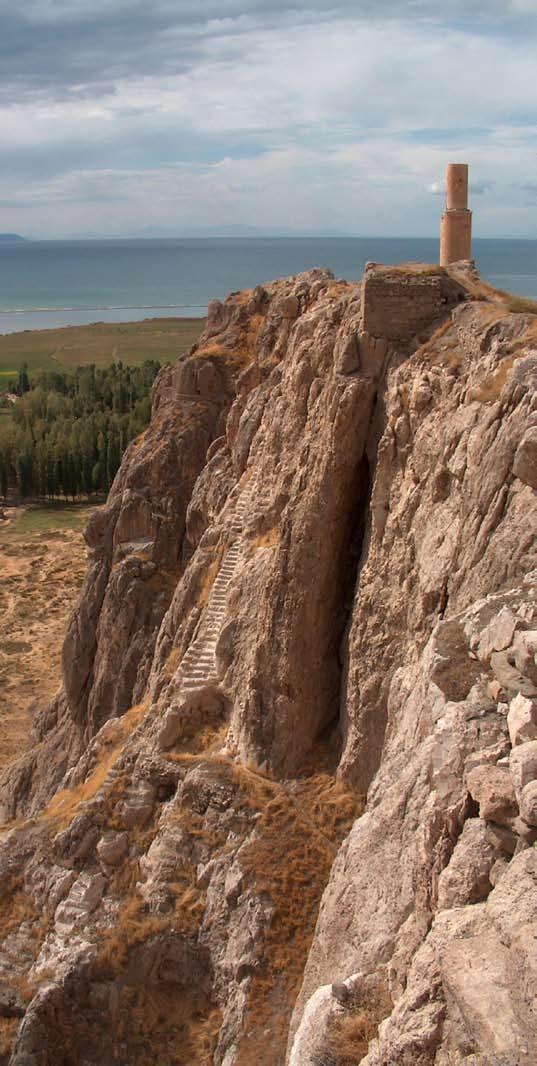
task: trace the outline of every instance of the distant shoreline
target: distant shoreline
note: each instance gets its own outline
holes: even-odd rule
[[[14,308],[0,308],[0,315],[17,314],[44,313],[60,313],[69,312],[84,313],[105,312],[119,310],[134,310],[138,311],[149,310],[175,310],[182,309],[186,310],[195,309],[202,305],[171,305],[167,304],[157,305],[145,305],[113,304],[112,305],[83,307],[78,306],[63,306],[53,307],[41,306],[22,308],[18,307]]]
[[[80,327],[103,325],[110,326],[143,322],[160,319],[174,319],[185,323],[197,321],[207,316],[207,305],[154,305],[148,306],[112,305],[107,307],[77,308],[73,307],[57,308],[39,308],[8,310],[0,309],[0,336],[7,336],[30,332],[39,332]]]

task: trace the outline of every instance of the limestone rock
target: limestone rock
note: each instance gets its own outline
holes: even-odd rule
[[[533,780],[523,787],[520,794],[520,814],[522,819],[531,827],[537,827],[537,780]]]
[[[513,464],[513,471],[516,477],[534,489],[537,489],[537,427],[532,427],[524,435],[517,449]]]
[[[537,780],[537,740],[535,741],[530,741],[520,745],[512,750],[510,758],[510,769],[516,794],[519,801],[523,789],[529,783]]]
[[[537,740],[537,701],[529,699],[520,694],[510,702],[507,719],[511,743],[513,747],[530,740]]]
[[[68,1038],[88,1066],[131,1066],[148,1047],[155,1062],[167,1062],[177,1046],[188,1063],[283,1065],[287,1046],[293,1066],[334,1063],[337,1039],[350,1026],[361,1033],[360,1057],[369,1066],[501,1062],[527,1066],[537,1060],[534,996],[535,862],[533,811],[533,741],[506,711],[536,693],[535,497],[528,481],[528,440],[535,423],[536,358],[529,347],[533,317],[508,314],[504,302],[477,298],[476,279],[466,270],[376,268],[367,270],[364,285],[346,284],[320,269],[212,302],[200,342],[154,384],[152,425],[127,451],[106,505],[88,524],[89,575],[64,643],[64,691],[36,719],[36,747],[0,780],[0,810],[12,821],[0,839],[1,906],[7,932],[0,945],[0,979],[11,988],[35,988],[12,1051],[12,1066],[55,1066]]]
[[[537,630],[528,631],[522,630],[517,633],[513,644],[515,663],[517,667],[523,675],[527,676],[533,683],[537,683]]]
[[[74,927],[83,925],[89,914],[93,912],[98,905],[102,897],[106,882],[102,874],[91,874],[82,872],[73,884],[66,899],[56,908],[55,919],[56,926],[64,930],[70,930]]]
[[[123,860],[128,850],[128,836],[126,832],[109,831],[101,837],[96,848],[97,854],[104,867],[112,867],[116,866]]]
[[[281,313],[283,318],[288,319],[295,319],[299,313],[299,301],[296,295],[291,294],[283,299],[281,306]]]
[[[508,767],[488,766],[480,766],[470,771],[467,777],[467,785],[470,793],[475,800],[479,804],[480,814],[483,819],[500,824],[509,824],[512,817],[516,816],[517,808],[515,793],[510,773]]]
[[[26,1007],[22,998],[11,986],[0,981],[0,1017],[4,1017],[11,1018],[24,1016]]]
[[[486,898],[491,888],[491,871],[498,855],[487,837],[485,827],[481,819],[470,819],[465,822],[461,836],[456,845],[449,864],[441,873],[438,880],[438,907],[442,909],[479,902]]]

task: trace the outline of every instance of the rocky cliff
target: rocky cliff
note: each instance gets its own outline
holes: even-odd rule
[[[319,269],[213,303],[200,345],[155,383],[152,425],[128,450],[107,502],[86,529],[90,558],[85,586],[65,636],[63,690],[35,722],[35,746],[0,777],[3,826],[0,839],[0,1062],[14,1066],[169,1066],[334,1066],[465,1063],[469,1066],[529,1066],[537,1057],[533,991],[537,974],[537,683],[534,587],[537,468],[537,318],[482,284],[469,268],[368,266],[361,286],[348,284]]]

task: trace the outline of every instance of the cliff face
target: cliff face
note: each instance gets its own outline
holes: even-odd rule
[[[537,433],[535,317],[513,313],[467,271],[369,268],[360,287],[317,270],[212,304],[206,332],[190,356],[157,380],[152,425],[128,450],[107,504],[86,530],[91,556],[85,588],[70,623],[64,647],[64,691],[39,720],[35,749],[0,778],[0,797],[7,822],[0,844],[4,940],[0,952],[0,1060],[15,1066],[125,1063],[328,1066],[463,1062],[515,1064],[535,1061],[537,1034],[531,1004],[536,898],[537,681],[533,589]]]

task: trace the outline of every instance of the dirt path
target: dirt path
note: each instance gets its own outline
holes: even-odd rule
[[[68,615],[80,588],[86,567],[86,551],[80,530],[50,528],[43,531],[17,533],[19,517],[15,511],[11,523],[0,523],[0,768],[22,753],[29,743],[33,709],[36,705],[43,706],[55,692],[60,682],[60,659],[63,636]]]

